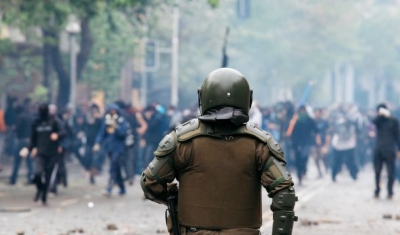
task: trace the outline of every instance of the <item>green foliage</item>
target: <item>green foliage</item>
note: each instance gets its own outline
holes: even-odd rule
[[[101,14],[93,19],[90,26],[96,38],[96,42],[93,47],[91,56],[88,62],[87,67],[83,74],[83,80],[89,83],[92,89],[105,91],[108,97],[117,97],[120,79],[120,74],[121,68],[125,65],[129,58],[133,56],[134,50],[134,39],[135,31],[130,24],[126,16],[127,15],[115,11],[110,13],[114,23],[113,25],[108,24],[109,16],[105,14]]]
[[[22,56],[16,58],[10,58],[6,57],[2,58],[1,62],[0,71],[1,76],[0,81],[0,93],[4,92],[20,94],[23,95],[30,91],[33,86],[34,86],[36,81],[38,80],[41,69],[41,62],[40,57]]]
[[[6,53],[10,53],[14,51],[15,51],[15,47],[13,43],[8,39],[0,39],[0,56],[6,54]]]
[[[219,3],[219,0],[207,0],[208,4],[212,7],[214,8],[218,7]]]
[[[185,106],[196,102],[196,90],[208,72],[221,66],[223,40],[226,27],[230,27],[227,52],[229,57],[229,67],[233,67],[244,73],[254,88],[256,97],[261,103],[268,103],[268,97],[273,96],[274,87],[293,87],[295,97],[299,97],[307,81],[312,80],[318,82],[339,63],[352,65],[359,74],[390,80],[400,79],[400,68],[397,63],[400,58],[400,13],[398,3],[382,3],[378,1],[360,0],[351,1],[343,0],[333,0],[319,1],[313,0],[295,1],[285,0],[251,1],[251,16],[246,19],[239,19],[236,12],[236,1],[209,0],[205,1],[189,0],[180,0],[180,40],[179,81],[181,104]],[[121,69],[132,56],[135,49],[135,42],[144,37],[156,39],[160,47],[167,48],[171,46],[172,23],[172,7],[176,0],[60,0],[56,1],[40,0],[31,1],[23,0],[0,1],[3,16],[2,21],[10,25],[18,26],[28,38],[38,44],[34,34],[28,35],[32,26],[44,29],[50,29],[58,33],[65,28],[69,15],[74,14],[80,19],[88,19],[93,40],[93,46],[82,77],[94,89],[106,90],[108,98],[117,96]],[[9,40],[0,40],[0,66],[3,84],[11,78],[22,76],[27,78],[32,71],[40,71],[40,58],[33,59],[32,68],[26,65],[26,55],[20,56],[17,61],[4,58],[16,49]],[[171,56],[164,53],[161,58],[160,70],[152,74],[153,94],[164,92],[166,97],[170,87]],[[58,44],[58,39],[45,38],[45,43]]]
[[[49,92],[47,88],[40,84],[34,88],[33,92],[29,94],[29,96],[33,102],[43,102],[47,101]]]
[[[246,19],[239,19],[236,14],[236,1],[221,1],[219,8],[209,11],[206,6],[199,3],[191,2],[187,4],[186,9],[196,9],[191,11],[183,13],[181,42],[181,91],[184,97],[196,97],[188,94],[196,89],[193,84],[199,86],[204,76],[213,69],[220,66],[222,54],[221,50],[224,30],[225,26],[230,26],[230,34],[228,45],[229,66],[237,69],[244,73],[254,88],[255,96],[261,103],[268,103],[268,97],[273,96],[274,88],[285,87],[292,87],[294,92],[294,99],[299,98],[308,80],[313,80],[317,82],[314,91],[316,100],[327,95],[317,87],[328,72],[332,71],[338,63],[351,64],[359,74],[365,74],[383,79],[399,79],[400,71],[398,64],[400,57],[400,25],[400,12],[397,4],[372,3],[366,0],[349,1],[339,0],[316,1],[312,0],[301,1],[279,0],[270,1],[251,1],[251,16]],[[209,66],[213,62],[214,67]]]

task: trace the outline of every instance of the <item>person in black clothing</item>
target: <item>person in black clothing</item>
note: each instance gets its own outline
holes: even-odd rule
[[[399,150],[400,147],[400,141],[399,124],[397,119],[391,116],[390,112],[385,104],[381,104],[377,106],[377,110],[378,114],[373,121],[376,127],[377,134],[376,135],[376,144],[374,154],[374,158],[375,180],[376,186],[374,194],[375,198],[379,198],[380,188],[380,178],[383,165],[385,163],[388,173],[388,182],[387,186],[388,194],[388,199],[392,199],[393,195],[393,186],[395,178],[396,145]]]
[[[158,112],[154,106],[150,105],[144,110],[144,116],[146,123],[147,121],[148,128],[145,133],[143,137],[146,143],[146,146],[144,150],[144,156],[142,162],[142,168],[146,167],[150,162],[153,158],[153,154],[154,152],[157,148],[158,144],[163,137],[163,136],[160,132],[161,127],[162,129],[162,115]]]
[[[127,143],[125,154],[124,163],[124,169],[126,177],[126,179],[129,183],[129,185],[133,185],[134,181],[135,171],[135,158],[138,144],[134,142],[139,139],[137,131],[138,127],[139,129],[140,124],[138,123],[136,115],[133,109],[130,105],[125,105],[124,109],[125,117],[129,127],[129,131],[132,137],[130,142],[129,145]]]
[[[86,161],[88,169],[90,169],[90,183],[93,184],[95,183],[95,176],[101,169],[101,161],[104,157],[103,151],[99,151],[98,153],[94,154],[92,150],[95,143],[96,137],[100,129],[102,124],[102,120],[99,108],[97,105],[93,104],[90,108],[86,116],[84,127],[84,132],[86,137],[85,156]]]
[[[59,140],[64,135],[64,131],[60,122],[56,119],[50,116],[48,104],[40,104],[38,110],[38,118],[33,123],[31,129],[30,146],[21,150],[20,155],[26,157],[31,152],[34,157],[35,165],[34,182],[37,188],[37,192],[34,200],[37,201],[41,198],[43,205],[47,205],[47,194],[53,169],[61,151]]]
[[[319,176],[320,177],[324,176],[323,175],[320,162],[321,163],[322,162],[326,172],[329,168],[328,155],[328,151],[330,143],[330,136],[328,133],[329,126],[329,122],[324,118],[324,109],[320,108],[314,110],[314,120],[321,140],[319,144],[316,145],[315,152],[315,161],[317,168]]]
[[[16,131],[15,129],[17,140],[17,148],[15,149],[13,167],[12,173],[10,177],[10,185],[15,185],[18,177],[18,172],[21,164],[22,158],[19,153],[21,149],[29,146],[29,139],[31,135],[31,131],[30,127],[32,120],[28,111],[24,106],[18,106],[15,111],[16,111]],[[27,173],[27,184],[31,184],[31,178],[33,174],[33,166],[32,157],[26,157]]]
[[[62,140],[61,142],[63,149],[64,157],[66,160],[70,160],[70,156],[73,155],[76,157],[81,166],[85,169],[87,169],[84,157],[82,155],[79,151],[79,147],[80,148],[82,144],[81,139],[78,133],[82,134],[82,132],[80,132],[81,127],[77,127],[76,123],[73,117],[72,116],[72,110],[68,108],[66,108],[63,112],[61,118],[61,120],[63,127],[65,131],[65,135]]]
[[[319,138],[318,129],[315,122],[308,114],[305,107],[301,106],[298,110],[298,118],[294,127],[291,137],[292,142],[295,155],[295,160],[297,172],[298,179],[301,186],[302,180],[305,175],[307,171],[307,165],[312,146],[316,145],[316,139]]]
[[[61,152],[59,153],[59,157],[57,157],[57,159],[52,175],[54,175],[55,179],[49,187],[49,192],[55,195],[58,193],[57,189],[57,185],[62,183],[64,187],[67,187],[67,175],[66,158],[64,153],[65,151],[63,147],[63,138],[60,139]],[[50,119],[54,119],[62,125],[64,123],[59,115],[57,106],[55,104],[51,104],[49,105],[49,109]],[[64,136],[62,137],[65,137],[65,133]]]

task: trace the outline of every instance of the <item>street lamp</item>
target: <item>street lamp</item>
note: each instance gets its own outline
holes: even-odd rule
[[[76,92],[77,70],[77,60],[75,44],[75,38],[78,33],[80,33],[81,29],[81,28],[77,20],[71,17],[66,27],[66,30],[68,34],[69,43],[70,65],[70,89],[69,102],[72,107],[71,107],[73,112],[75,108],[76,98]]]

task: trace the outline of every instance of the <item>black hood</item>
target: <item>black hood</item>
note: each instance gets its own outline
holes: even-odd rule
[[[49,108],[47,103],[43,103],[45,104],[40,104],[38,110],[38,115],[40,120],[48,120],[50,115],[49,114]]]

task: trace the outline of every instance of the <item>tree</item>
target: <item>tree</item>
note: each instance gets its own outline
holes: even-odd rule
[[[99,15],[108,13],[108,23],[112,24],[113,22],[111,11],[122,9],[129,7],[138,7],[143,5],[147,1],[139,0],[113,0],[109,1],[105,0],[80,0],[58,1],[50,1],[44,0],[32,1],[17,0],[13,1],[5,1],[0,3],[0,7],[4,10],[3,20],[8,24],[17,26],[26,33],[33,27],[39,28],[43,36],[36,39],[42,43],[43,69],[44,83],[48,86],[50,82],[50,76],[52,68],[56,72],[58,81],[58,98],[57,103],[60,107],[64,107],[68,103],[70,90],[69,76],[64,59],[59,47],[60,38],[60,34],[64,29],[70,14],[75,14],[80,20],[81,27],[80,40],[80,44],[81,50],[78,56],[78,78],[80,78],[90,56],[94,41],[90,26],[90,21]]]

